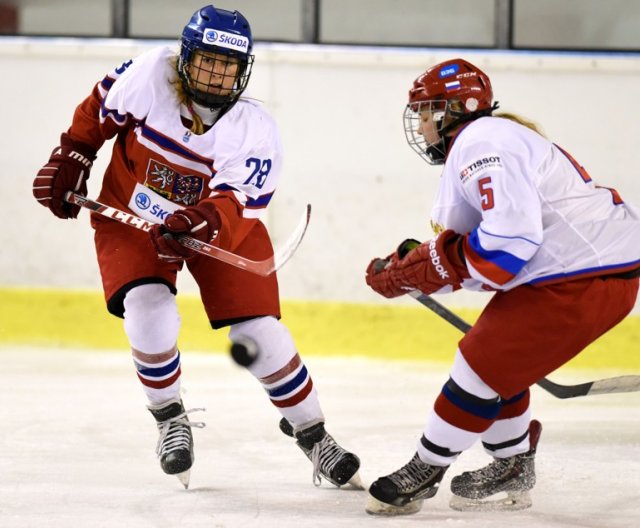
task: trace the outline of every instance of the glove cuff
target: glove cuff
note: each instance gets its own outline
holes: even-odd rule
[[[467,267],[463,249],[463,242],[465,238],[465,235],[461,235],[451,230],[447,230],[439,235],[442,239],[442,245],[443,251],[450,265],[460,278],[461,279],[471,278]]]
[[[216,246],[226,250],[232,250],[232,239],[231,235],[232,231],[230,222],[224,210],[216,205],[217,200],[209,198],[206,198],[197,203],[198,207],[206,208],[207,211],[215,215],[218,221],[218,234],[213,243]]]
[[[399,259],[403,259],[410,251],[416,248],[422,243],[415,239],[405,239],[398,247],[396,251]]]
[[[83,142],[75,140],[67,133],[65,132],[61,134],[60,141],[60,146],[71,149],[77,152],[85,157],[92,162],[96,160],[97,154],[97,150],[93,147]]]

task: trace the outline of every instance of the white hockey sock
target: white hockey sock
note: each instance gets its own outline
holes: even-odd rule
[[[325,421],[312,380],[303,362],[298,354],[290,334],[286,327],[275,318],[270,316],[257,318],[234,325],[230,328],[229,337],[233,342],[249,338],[256,344],[258,352],[255,361],[247,368],[263,386],[271,401],[296,430],[302,426]]]
[[[157,405],[165,402],[171,399],[179,399],[181,370],[180,361],[180,353],[176,350],[175,354],[168,360],[158,363],[153,363],[145,362],[134,356],[134,363],[137,371],[137,375],[142,384],[145,393],[151,405]]]
[[[443,388],[429,417],[422,436],[417,445],[417,452],[423,461],[436,465],[447,466],[455,462],[460,453],[469,448],[481,437],[482,427],[489,428],[500,408],[498,394],[482,381],[472,369],[458,350],[455,357],[449,380]]]
[[[529,426],[531,418],[531,411],[529,406],[524,413],[519,416],[507,419],[497,420],[482,435],[482,443],[487,453],[493,457],[504,458],[527,452],[530,448],[529,437]]]
[[[173,398],[179,398],[180,388],[180,356],[176,346],[180,323],[180,318],[174,296],[166,285],[154,283],[137,286],[129,291],[124,300],[124,328],[133,351],[135,366],[144,391],[150,403],[154,405],[163,403]]]

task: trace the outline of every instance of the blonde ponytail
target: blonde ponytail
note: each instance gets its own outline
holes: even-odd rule
[[[187,107],[190,111],[192,124],[190,130],[194,135],[200,135],[204,133],[204,125],[199,115],[193,110],[191,102],[184,90],[180,77],[178,76],[172,83],[176,92],[179,102]],[[171,65],[174,70],[177,71],[178,56],[174,56],[170,60]]]
[[[539,134],[543,136],[544,135],[540,128],[536,123],[516,114],[511,113],[507,112],[499,112],[501,113],[492,114],[496,117],[507,119],[515,122],[530,129]]]

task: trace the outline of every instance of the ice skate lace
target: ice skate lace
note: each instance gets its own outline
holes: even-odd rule
[[[482,484],[495,481],[506,473],[517,461],[516,455],[508,458],[496,459],[485,467],[475,471],[466,473],[468,478],[475,483],[480,483]]]
[[[159,436],[156,448],[156,454],[160,457],[176,449],[190,449],[191,435],[190,427],[203,428],[206,424],[203,422],[192,422],[188,420],[188,414],[194,412],[205,411],[205,408],[193,408],[165,421],[158,423]]]
[[[430,481],[434,475],[442,469],[441,467],[428,464],[421,461],[416,453],[411,461],[401,468],[387,477],[397,486],[399,492],[403,493],[414,490],[418,487]]]
[[[310,456],[313,466],[313,482],[315,486],[321,486],[321,475],[332,481],[330,476],[333,470],[346,451],[338,445],[332,437],[327,433],[324,438],[313,445]]]

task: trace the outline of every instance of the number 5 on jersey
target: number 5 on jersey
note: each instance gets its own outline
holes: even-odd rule
[[[243,184],[251,184],[260,189],[262,188],[271,169],[272,165],[271,159],[266,159],[262,160],[257,158],[248,158],[246,161],[245,166],[252,169],[252,173]]]
[[[494,206],[494,197],[493,190],[490,186],[491,182],[491,177],[485,177],[478,180],[478,184],[481,198],[481,206],[484,211],[492,209]]]

